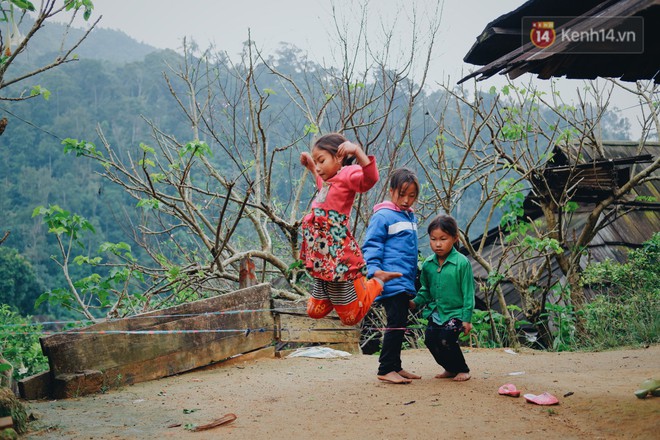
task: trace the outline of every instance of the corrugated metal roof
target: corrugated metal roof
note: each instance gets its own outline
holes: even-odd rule
[[[529,72],[537,74],[542,79],[564,76],[576,79],[594,79],[598,77],[611,77],[629,81],[652,78],[656,84],[660,82],[660,34],[660,2],[656,0],[618,0],[600,1],[530,0],[515,10],[498,18],[487,25],[463,60],[468,63],[485,66],[459,80],[459,84],[475,76],[482,80],[501,72],[514,78]],[[523,37],[523,18],[532,16],[545,17],[571,16],[576,18],[555,30],[559,35],[563,28],[580,31],[609,26],[613,28],[629,17],[641,17],[643,21],[643,51],[639,53],[573,53],[580,44],[568,39],[558,40],[546,49],[537,47]]]

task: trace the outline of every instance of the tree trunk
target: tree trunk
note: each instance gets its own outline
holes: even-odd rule
[[[506,300],[500,287],[498,285],[497,292],[498,300],[500,304],[502,315],[504,316],[505,326],[507,333],[508,340],[510,341],[510,346],[513,348],[518,348],[520,344],[519,343],[517,337],[515,326],[515,320],[512,316],[507,306]]]

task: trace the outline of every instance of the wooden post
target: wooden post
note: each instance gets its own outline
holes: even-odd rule
[[[258,284],[257,279],[255,272],[256,267],[253,261],[249,257],[245,257],[240,261],[239,282],[239,289],[243,289]]]

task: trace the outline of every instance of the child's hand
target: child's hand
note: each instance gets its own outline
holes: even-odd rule
[[[358,145],[349,141],[346,141],[339,145],[337,152],[337,156],[344,157],[348,155],[355,155],[359,149],[360,151],[361,149],[362,148]]]
[[[337,157],[343,160],[344,157],[349,156],[353,156],[357,159],[357,163],[363,166],[367,166],[370,162],[369,157],[365,154],[360,145],[347,141],[339,145],[337,153]]]
[[[472,329],[473,327],[471,323],[469,322],[463,322],[463,329],[462,333],[465,335],[468,335]]]
[[[300,156],[300,163],[309,170],[312,171],[315,169],[315,164],[312,157],[311,156],[308,152],[302,152]]]
[[[414,310],[416,309],[416,305],[413,300],[409,300],[409,308],[410,310]]]

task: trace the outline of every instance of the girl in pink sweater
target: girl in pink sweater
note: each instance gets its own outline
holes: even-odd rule
[[[299,161],[315,176],[318,192],[311,206],[312,210],[302,221],[303,238],[300,256],[307,270],[314,279],[314,284],[306,310],[310,317],[317,319],[324,317],[334,308],[342,323],[346,325],[355,325],[363,319],[375,299],[382,291],[384,282],[402,275],[396,272],[376,271],[371,279],[366,278],[366,265],[361,251],[348,226],[356,193],[363,193],[373,187],[378,180],[378,172],[374,157],[366,155],[360,146],[349,141],[341,134],[333,133],[320,137],[314,144],[311,153],[303,152]],[[358,165],[351,164],[354,159]]]

